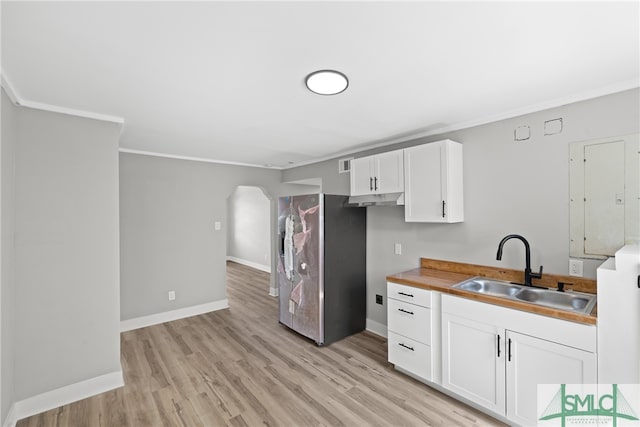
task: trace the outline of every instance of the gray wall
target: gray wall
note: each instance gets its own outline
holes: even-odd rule
[[[268,169],[236,166],[122,153],[120,153],[121,231],[121,319],[125,320],[226,299],[226,245],[228,225],[227,216],[227,199],[238,185],[261,186],[271,197],[276,197],[281,188],[281,171]],[[168,301],[168,290],[176,291],[176,300]],[[214,231],[214,221],[221,221],[221,231]]]
[[[271,220],[270,215],[271,203],[260,188],[247,186],[238,186],[228,199],[227,256],[247,261],[270,268],[271,264]]]
[[[15,209],[16,251],[15,328],[15,401],[20,400],[64,386],[120,370],[119,305],[118,142],[120,128],[115,124],[20,107],[18,118],[18,143],[16,147]]]
[[[3,423],[14,400],[14,360],[15,338],[14,308],[15,304],[15,250],[14,246],[15,224],[14,210],[15,202],[14,186],[15,182],[15,149],[18,137],[17,128],[17,110],[2,89],[1,123],[1,145],[0,150],[1,168],[1,230],[1,256],[0,261],[1,279],[0,300],[1,304],[0,333],[1,342],[0,347],[1,352],[0,357],[1,363],[0,368],[1,390],[0,423]]]
[[[531,243],[533,269],[542,264],[547,273],[568,274],[569,245],[568,170],[568,143],[575,141],[639,132],[639,89],[628,91],[441,135],[433,136],[360,153],[354,157],[449,138],[464,144],[464,188],[465,222],[460,224],[432,224],[404,223],[403,207],[367,207],[368,219],[367,250],[368,318],[386,325],[386,306],[375,304],[375,294],[386,295],[385,276],[418,266],[419,257],[424,257],[520,269],[524,269],[524,249],[518,242],[507,243],[502,262],[495,259],[498,242],[508,233],[523,234]],[[337,160],[333,160],[283,171],[283,180],[290,181],[318,177],[323,178],[323,191],[328,193],[349,194],[349,177],[337,173]],[[564,121],[564,131],[559,135],[543,136],[544,121],[561,117]],[[530,125],[533,138],[524,142],[514,142],[514,129],[521,125]],[[585,260],[585,276],[594,278],[597,262]],[[393,247],[395,242],[402,243],[403,255],[394,255]]]

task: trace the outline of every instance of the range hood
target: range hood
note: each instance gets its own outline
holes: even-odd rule
[[[404,205],[404,193],[395,193],[375,194],[356,196],[350,196],[348,200],[348,205],[354,207],[381,206],[393,206]]]

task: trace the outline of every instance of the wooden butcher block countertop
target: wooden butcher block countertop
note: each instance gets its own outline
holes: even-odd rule
[[[485,266],[422,258],[420,263],[421,267],[404,272],[387,276],[387,281],[459,296],[501,306],[586,324],[595,325],[597,320],[596,306],[590,314],[584,314],[566,311],[519,301],[453,288],[456,284],[475,276],[481,276],[494,279],[523,283],[524,271]],[[567,283],[566,289],[582,292],[596,294],[596,280],[549,274],[543,274],[542,279],[533,279],[533,285],[556,289],[558,281]]]

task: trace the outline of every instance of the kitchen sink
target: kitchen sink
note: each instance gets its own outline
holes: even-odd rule
[[[507,299],[526,302],[534,304],[567,311],[589,314],[596,303],[596,295],[576,292],[559,292],[555,290],[542,288],[530,287],[500,280],[490,279],[478,276],[467,280],[453,286],[455,288],[477,293],[482,294],[500,297]]]
[[[475,277],[459,284],[453,287],[479,293],[497,296],[512,296],[521,291],[522,290],[522,286],[512,284],[508,282],[498,281],[479,277]]]
[[[524,288],[514,296],[518,299],[540,305],[547,306],[564,310],[588,313],[592,310],[596,302],[595,295],[572,292],[559,292],[551,290],[532,288]]]

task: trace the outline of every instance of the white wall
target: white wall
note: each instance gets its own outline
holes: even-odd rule
[[[260,185],[268,194],[277,196],[281,185],[281,171],[277,170],[210,163],[122,153],[120,157],[121,221],[121,320],[129,320],[226,300],[226,236],[228,228],[227,211],[227,199],[238,185]],[[176,299],[169,302],[167,293],[170,289],[176,291]],[[213,224],[217,221],[221,221],[221,230],[216,231]]]
[[[15,217],[14,213],[15,201],[15,149],[18,139],[16,109],[2,89],[1,123],[1,145],[0,149],[1,169],[1,228],[0,233],[1,237],[0,264],[1,275],[0,304],[1,315],[0,322],[0,377],[1,381],[0,388],[1,403],[0,410],[0,423],[3,423],[15,398],[14,387],[15,311],[15,250],[14,246],[15,228]]]
[[[228,199],[227,256],[240,262],[269,271],[271,263],[270,244],[271,221],[270,214],[270,201],[259,187],[238,186]]]
[[[16,146],[15,176],[15,248],[16,252],[15,323],[15,400],[20,401],[62,387],[120,371],[119,302],[118,151],[119,128],[116,124],[19,107],[17,122],[19,142]]]
[[[367,254],[368,318],[386,325],[386,305],[375,305],[375,294],[386,295],[386,275],[417,267],[420,257],[424,257],[518,269],[524,269],[524,249],[518,242],[510,242],[505,248],[503,261],[496,261],[497,246],[501,238],[510,233],[523,234],[532,246],[532,268],[536,269],[542,264],[547,273],[568,274],[569,244],[569,193],[568,144],[575,141],[636,133],[640,128],[640,89],[628,91],[441,135],[437,135],[360,153],[354,157],[449,138],[464,144],[464,188],[465,222],[460,224],[425,224],[404,222],[403,207],[367,207]],[[337,174],[337,158],[325,162],[283,171],[284,181],[319,177],[323,178],[323,190],[329,193],[349,194],[349,174]],[[559,135],[543,136],[544,121],[563,117],[565,130]],[[530,125],[533,138],[524,142],[514,142],[514,129],[521,125]],[[585,261],[585,276],[595,278],[596,262]],[[402,255],[394,255],[393,249],[396,242],[402,244]]]

